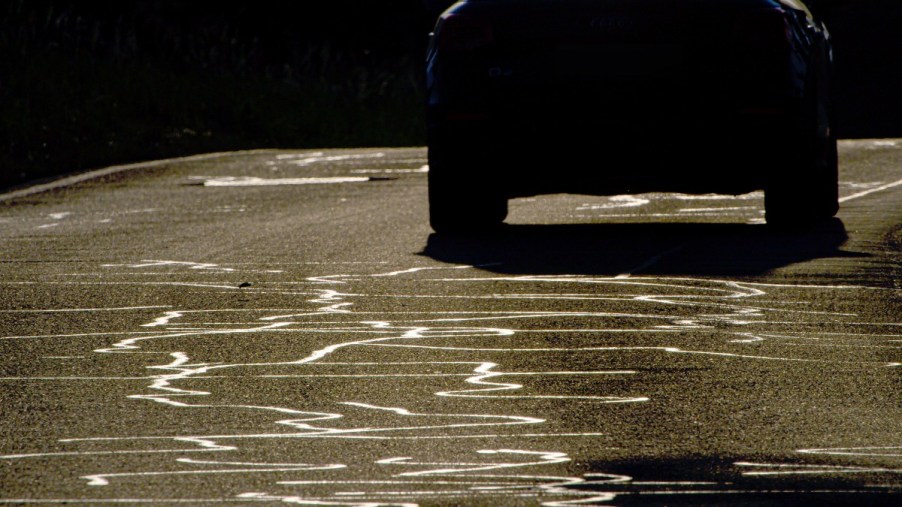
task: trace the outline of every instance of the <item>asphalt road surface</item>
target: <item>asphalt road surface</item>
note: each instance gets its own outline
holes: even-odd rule
[[[900,505],[902,490],[902,225],[902,140],[841,142],[841,210],[837,219],[809,231],[775,231],[763,225],[762,196],[651,194],[607,197],[553,196],[512,201],[510,225],[490,237],[455,239],[431,235],[427,222],[425,149],[270,151],[209,155],[108,171],[78,184],[0,195],[0,504],[177,504],[424,505],[873,504]]]

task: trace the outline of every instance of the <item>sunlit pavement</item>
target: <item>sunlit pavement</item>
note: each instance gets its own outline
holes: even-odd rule
[[[512,201],[508,227],[490,235],[455,239],[432,235],[427,223],[425,149],[264,151],[194,157],[125,170],[44,192],[0,196],[0,503],[293,503],[305,505],[536,505],[705,503],[748,505],[897,504],[902,487],[902,411],[899,407],[902,238],[902,140],[841,142],[841,210],[837,219],[809,230],[779,231],[763,225],[762,195],[550,196]]]

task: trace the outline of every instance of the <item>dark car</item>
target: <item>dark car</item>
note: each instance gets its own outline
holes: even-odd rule
[[[555,193],[606,195],[659,191],[690,193],[744,193],[764,189],[766,221],[771,224],[803,224],[832,217],[838,210],[836,141],[830,125],[831,40],[825,27],[806,5],[797,0],[468,0],[454,4],[437,19],[427,58],[430,223],[437,232],[466,231],[499,225],[506,217],[509,198]]]

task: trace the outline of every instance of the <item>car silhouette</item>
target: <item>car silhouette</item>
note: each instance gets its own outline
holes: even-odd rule
[[[466,0],[452,5],[438,17],[427,55],[427,108],[430,224],[438,232],[465,232],[495,227],[505,220],[510,198],[556,193],[608,195],[650,192],[715,193],[741,194],[764,189],[766,221],[778,225],[808,224],[831,217],[838,211],[836,142],[831,125],[830,81],[832,69],[831,39],[822,21],[799,0]]]

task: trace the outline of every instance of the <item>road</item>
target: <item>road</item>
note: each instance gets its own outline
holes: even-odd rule
[[[658,194],[607,197],[553,196],[512,201],[508,227],[490,236],[466,239],[432,236],[426,221],[426,151],[420,148],[317,151],[260,151],[209,155],[114,170],[68,185],[0,195],[0,504],[293,504],[309,505],[644,505],[685,503],[749,505],[899,504],[902,491],[902,410],[900,404],[902,321],[902,139],[841,142],[841,210],[837,219],[809,231],[774,231],[763,225],[762,197]]]

